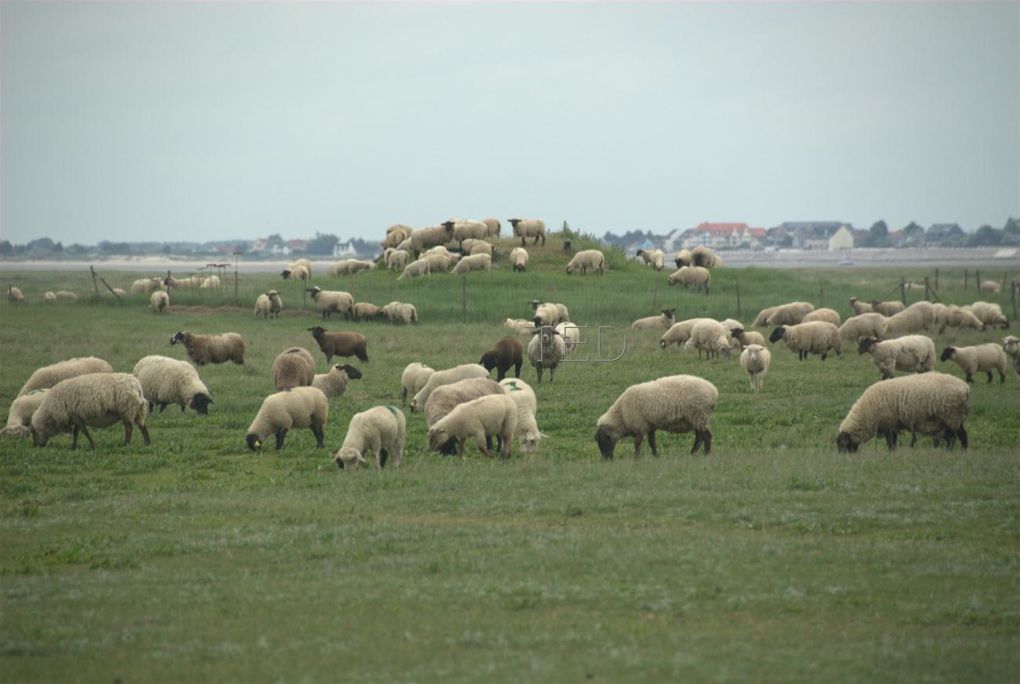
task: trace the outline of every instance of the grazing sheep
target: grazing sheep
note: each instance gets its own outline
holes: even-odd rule
[[[308,281],[311,277],[311,263],[306,259],[298,259],[287,266],[281,273],[284,280],[289,280]]]
[[[260,316],[266,319],[270,317],[278,318],[282,308],[282,299],[277,290],[270,290],[258,296],[255,304],[254,311],[256,319]]]
[[[486,237],[499,237],[501,232],[501,222],[496,218],[489,217],[482,220],[482,222],[486,224],[487,228]]]
[[[9,285],[8,294],[8,298],[10,302],[14,303],[23,302],[25,298],[23,293],[19,287]]]
[[[495,367],[497,371],[497,380],[503,380],[510,368],[514,368],[515,376],[519,378],[523,359],[523,346],[515,337],[506,336],[497,341],[493,348],[483,354],[478,364],[490,372]]]
[[[752,327],[759,327],[766,326],[768,318],[779,309],[779,306],[771,306],[773,307],[768,307],[761,310],[751,324]]]
[[[515,247],[510,253],[509,257],[512,267],[515,272],[525,272],[528,263],[529,255],[525,248],[521,247]]]
[[[386,260],[387,268],[391,271],[396,271],[405,269],[408,263],[410,254],[406,251],[401,249],[395,249],[387,255]]]
[[[334,313],[341,314],[346,319],[351,318],[353,314],[354,302],[353,296],[349,293],[345,291],[327,291],[321,290],[318,286],[307,289],[321,314],[322,319],[329,319]]]
[[[0,430],[0,434],[22,438],[30,436],[31,420],[32,416],[42,402],[49,389],[35,390],[18,397],[11,403],[6,428]]]
[[[409,239],[413,231],[412,227],[401,224],[395,224],[390,226],[387,230],[385,240],[380,244],[384,248],[389,248],[396,247],[406,240]]]
[[[568,275],[579,269],[582,275],[586,274],[587,270],[591,269],[600,275],[604,274],[606,258],[601,251],[593,249],[578,251],[571,260],[567,264],[565,270]]]
[[[542,325],[533,331],[533,337],[529,343],[527,351],[529,359],[537,374],[537,383],[541,383],[544,368],[549,370],[549,382],[553,383],[555,370],[567,354],[566,344],[562,336],[552,326]]]
[[[164,291],[154,291],[150,298],[150,307],[154,313],[168,313],[170,302],[168,293]]]
[[[842,339],[837,328],[834,324],[823,321],[815,321],[793,325],[780,325],[775,329],[770,337],[770,342],[774,343],[782,339],[790,350],[798,353],[799,360],[806,360],[811,353],[820,354],[822,361],[826,360],[829,351],[835,351],[838,356],[842,354]]]
[[[814,306],[807,302],[792,302],[775,307],[774,311],[765,319],[765,324],[771,326],[779,326],[796,325],[801,323],[806,315],[814,310]]]
[[[245,346],[242,336],[235,332],[231,332],[215,335],[203,335],[179,330],[170,340],[170,344],[174,345],[180,342],[184,344],[188,356],[196,365],[201,366],[210,363],[217,364],[231,361],[236,364],[243,365],[244,361]]]
[[[436,388],[466,379],[473,378],[489,378],[489,372],[479,364],[462,364],[452,368],[436,371],[431,374],[420,389],[416,393],[410,404],[412,412],[422,412],[429,397]]]
[[[742,345],[739,339],[733,336],[733,332],[737,330],[744,330],[744,325],[739,321],[728,318],[719,322],[726,328],[727,338],[731,347],[739,351],[742,349]]]
[[[211,275],[204,278],[201,283],[199,287],[201,289],[215,289],[221,287],[221,283],[220,278],[216,275]]]
[[[187,289],[194,289],[200,287],[202,280],[201,276],[196,275],[180,278],[169,275],[161,281],[161,285],[168,288]]]
[[[208,389],[195,368],[186,362],[160,355],[150,355],[139,360],[134,367],[133,374],[139,381],[150,412],[158,404],[162,413],[168,404],[178,404],[182,413],[187,408],[191,408],[201,415],[208,415],[208,407],[213,401]]]
[[[937,311],[934,305],[926,301],[920,301],[914,303],[900,312],[888,317],[886,321],[886,337],[896,337],[915,332],[927,332],[933,330],[936,323],[936,317]]]
[[[975,330],[984,330],[984,325],[980,319],[972,312],[960,307],[954,305],[950,305],[938,310],[936,317],[936,321],[939,334],[944,334],[946,327],[965,328],[971,328]]]
[[[353,320],[358,321],[377,319],[384,317],[383,308],[368,302],[360,302],[353,305],[352,313]]]
[[[741,367],[748,373],[751,387],[754,392],[758,392],[762,389],[764,381],[764,377],[768,370],[771,360],[771,355],[768,349],[761,345],[757,344],[750,344],[742,352],[739,359]]]
[[[420,260],[427,262],[430,273],[440,273],[449,271],[450,267],[458,262],[460,256],[444,250],[444,251],[431,253],[422,255]]]
[[[970,387],[963,381],[950,375],[934,372],[921,374],[879,381],[867,388],[853,405],[839,427],[836,443],[839,452],[856,452],[859,447],[877,435],[885,438],[889,450],[894,450],[900,430],[909,430],[914,434],[927,434],[945,438],[948,449],[958,437],[964,450],[969,444],[964,423],[970,410]]]
[[[1006,354],[1002,347],[995,343],[988,343],[973,346],[963,347],[947,346],[940,357],[942,361],[953,360],[965,374],[965,380],[969,383],[973,382],[973,373],[986,372],[989,385],[993,380],[992,370],[998,371],[1001,383],[1005,383],[1007,361]]]
[[[883,341],[873,337],[861,339],[858,350],[859,354],[869,353],[876,367],[881,373],[883,379],[893,378],[896,370],[908,372],[923,373],[934,370],[936,359],[934,343],[931,339],[923,335],[910,335]]]
[[[417,323],[419,320],[416,307],[412,304],[395,301],[389,303],[382,308],[381,312],[391,323],[398,324],[408,325]]]
[[[345,357],[356,356],[360,361],[368,362],[367,349],[367,338],[360,333],[347,331],[337,332],[328,332],[320,326],[316,326],[306,329],[311,333],[326,357],[326,361],[331,364],[333,356],[341,356]]]
[[[516,428],[517,416],[517,403],[501,391],[499,394],[488,395],[457,405],[445,416],[431,426],[428,433],[430,448],[435,451],[439,451],[451,440],[456,440],[458,455],[464,456],[466,439],[473,437],[480,451],[486,456],[491,456],[487,443],[487,437],[496,436],[501,446],[500,450],[503,457],[508,459],[512,454],[512,439]]]
[[[554,325],[570,320],[569,312],[566,306],[560,303],[543,303],[536,299],[532,299],[530,303],[534,313],[532,321],[539,325]]]
[[[676,271],[669,275],[667,281],[669,286],[678,284],[688,289],[692,286],[697,290],[703,290],[706,295],[709,294],[709,290],[711,281],[711,275],[708,269],[698,266],[683,266]]]
[[[449,414],[455,406],[478,398],[482,396],[503,394],[504,390],[500,384],[486,377],[480,378],[475,377],[436,387],[429,397],[424,406],[424,411],[427,427],[431,427],[442,418]],[[453,453],[452,449],[444,453]]]
[[[334,262],[327,267],[327,273],[329,276],[336,277],[347,275],[353,275],[363,270],[371,270],[375,266],[374,262],[370,261],[355,259],[345,259]]]
[[[275,393],[266,397],[247,431],[246,444],[251,451],[255,452],[270,435],[274,435],[276,439],[276,449],[280,450],[283,446],[286,434],[291,428],[309,427],[316,438],[317,448],[324,448],[324,428],[328,420],[328,399],[320,389],[313,387],[296,387]]]
[[[691,251],[691,259],[692,265],[709,269],[723,267],[723,260],[711,249],[702,245],[694,247]]]
[[[19,397],[36,390],[51,388],[63,380],[86,374],[99,373],[110,373],[114,371],[110,363],[100,358],[94,357],[81,357],[67,360],[47,366],[41,367],[34,371],[18,392]]]
[[[127,293],[124,289],[120,288],[112,288],[112,293],[118,297],[122,298],[126,296],[128,294]]]
[[[998,326],[1004,329],[1009,328],[1009,322],[1003,313],[1000,304],[983,301],[977,301],[972,304],[964,307],[976,316],[986,328],[993,326]]]
[[[862,313],[847,319],[839,329],[840,335],[852,341],[859,341],[864,338],[872,337],[880,339],[886,337],[886,318],[879,313]]]
[[[580,330],[577,325],[568,321],[560,323],[555,326],[556,333],[562,337],[567,354],[571,352],[580,344]]]
[[[410,263],[406,266],[401,274],[397,279],[414,278],[424,275],[428,275],[431,271],[431,263],[426,259],[419,259]]]
[[[685,350],[697,349],[700,359],[703,350],[706,354],[706,358],[715,358],[720,355],[728,359],[731,353],[731,332],[719,321],[708,319],[696,323],[691,329],[690,337],[683,346]]]
[[[819,308],[806,314],[800,322],[803,323],[818,321],[823,321],[831,323],[837,326],[841,326],[841,317],[834,309],[828,308]]]
[[[874,312],[879,313],[887,317],[890,317],[905,310],[905,305],[901,302],[896,300],[882,301],[873,300],[871,303],[871,310]]]
[[[990,293],[997,294],[1001,292],[1001,287],[999,283],[994,281],[986,280],[981,282],[979,287],[979,291],[983,293]]]
[[[1020,339],[1015,336],[1008,336],[1004,338],[1003,337],[1002,346],[1006,354],[1010,356],[1013,360],[1012,362],[1017,375],[1020,376]]]
[[[675,322],[674,314],[675,312],[675,307],[662,310],[661,314],[657,316],[646,317],[635,320],[632,324],[632,329],[639,330],[668,330]]]
[[[656,271],[661,271],[664,266],[665,255],[661,249],[648,250],[640,249],[636,251],[636,256],[641,257],[644,261],[645,265],[649,265]]]
[[[673,375],[628,387],[598,420],[595,439],[603,458],[612,460],[616,442],[627,436],[634,437],[635,457],[639,456],[641,443],[647,434],[653,455],[658,456],[655,432],[659,430],[676,433],[695,431],[695,439],[691,454],[702,446],[706,455],[711,452],[712,438],[709,422],[718,400],[718,390],[708,381],[691,375]]]
[[[158,277],[135,279],[129,289],[133,293],[150,293],[158,289],[163,286],[163,280]]]
[[[51,291],[46,291],[42,296],[44,301],[48,303],[55,303],[57,300],[56,294]]]
[[[72,433],[72,450],[76,449],[79,432],[84,434],[92,450],[96,446],[87,427],[99,428],[107,427],[119,421],[123,423],[125,432],[125,444],[129,444],[132,436],[133,426],[137,425],[142,433],[145,444],[149,445],[151,441],[145,423],[148,412],[148,403],[143,395],[141,384],[137,378],[128,373],[90,373],[60,381],[48,391],[32,416],[30,432],[35,447],[44,447],[52,436],[68,432]]]
[[[443,225],[434,226],[413,230],[410,237],[413,253],[416,255],[432,246],[443,245],[453,238],[453,233],[452,226]]]
[[[764,347],[766,343],[764,336],[756,331],[748,331],[742,328],[735,328],[730,331],[731,337],[738,342],[741,348],[745,348],[753,344],[759,345]]]
[[[493,245],[483,241],[480,242],[476,241],[469,249],[469,256],[486,255],[491,259],[493,256]]]
[[[334,455],[334,461],[340,470],[355,469],[361,466],[368,466],[368,457],[372,457],[374,468],[379,469],[389,464],[393,467],[400,467],[406,434],[406,419],[403,413],[395,407],[386,405],[375,407],[355,414],[352,418],[340,449]]]
[[[518,334],[530,334],[535,328],[535,324],[533,320],[507,318],[503,321],[503,325],[513,330]]]
[[[659,344],[660,348],[664,349],[673,344],[682,345],[690,339],[693,328],[699,323],[706,321],[714,321],[714,319],[704,318],[693,318],[682,321],[673,324],[660,339]]]
[[[849,300],[849,305],[856,316],[857,316],[867,313],[872,313],[873,311],[872,305],[861,301],[856,297],[851,297]]]
[[[461,258],[453,269],[451,273],[458,274],[466,273],[472,271],[487,270],[491,270],[491,263],[492,259],[489,254],[472,254],[472,255]]]
[[[334,364],[327,373],[314,375],[311,386],[321,390],[329,399],[342,397],[345,393],[349,380],[361,379],[363,375],[360,370],[353,366],[346,364]]]
[[[525,219],[511,218],[509,221],[512,227],[513,235],[520,238],[522,248],[526,245],[525,241],[527,237],[534,237],[533,245],[537,244],[540,238],[544,247],[546,240],[546,228],[543,221],[536,219]]]
[[[474,248],[480,246],[483,248],[484,253],[492,254],[492,244],[483,239],[468,238],[460,242],[460,248],[463,254],[471,254]]]
[[[65,290],[60,290],[55,293],[56,299],[60,301],[76,301],[79,297],[73,292]]]
[[[530,454],[537,453],[542,438],[546,436],[539,430],[536,419],[537,409],[537,398],[532,388],[524,381],[518,378],[514,379],[507,378],[499,383],[503,391],[517,404],[517,421],[515,433],[522,452]]]
[[[681,249],[676,253],[674,260],[677,270],[685,266],[690,266],[692,263],[692,259],[691,252],[687,249]]]
[[[279,391],[301,386],[311,386],[315,375],[315,364],[311,353],[300,347],[292,347],[285,350],[276,356],[271,367],[271,374],[274,388]]]
[[[427,382],[435,370],[430,367],[419,362],[412,362],[405,367],[401,377],[401,388],[402,386],[401,401],[402,405],[406,405],[407,396],[417,394]]]
[[[453,240],[461,244],[463,249],[463,242],[468,239],[484,239],[488,234],[489,227],[484,222],[475,220],[448,220],[441,225],[447,226],[452,230]]]

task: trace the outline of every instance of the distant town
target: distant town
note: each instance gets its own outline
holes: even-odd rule
[[[866,228],[839,221],[790,221],[769,228],[757,227],[741,222],[703,222],[691,228],[675,229],[664,235],[640,230],[630,230],[621,234],[610,232],[592,238],[631,254],[639,249],[661,248],[667,253],[703,244],[717,250],[774,251],[784,249],[828,251],[845,251],[857,248],[919,248],[1020,247],[1020,220],[1010,217],[1000,229],[986,224],[970,232],[956,223],[939,223],[923,226],[913,222],[892,231],[881,219]],[[44,237],[19,245],[0,239],[0,259],[23,260],[27,259],[66,260],[134,256],[205,256],[227,260],[237,254],[248,260],[259,259],[271,260],[299,256],[326,258],[372,258],[381,252],[378,240],[351,239],[343,240],[333,234],[318,233],[307,239],[285,239],[279,233],[251,240],[118,242],[102,241],[95,245],[66,244]],[[503,228],[504,237],[509,233],[509,225]],[[564,221],[561,228],[569,230],[568,222]]]

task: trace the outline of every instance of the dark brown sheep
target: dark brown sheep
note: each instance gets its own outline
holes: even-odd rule
[[[355,332],[328,332],[319,325],[309,329],[327,359],[327,363],[332,363],[333,356],[356,356],[360,361],[368,362],[367,349],[367,338],[362,334]]]
[[[514,337],[508,336],[499,340],[492,349],[484,353],[479,362],[490,373],[493,368],[497,368],[497,381],[504,379],[511,366],[515,367],[515,376],[520,378],[523,355],[523,345]]]

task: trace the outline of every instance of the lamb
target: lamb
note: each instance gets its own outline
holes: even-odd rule
[[[448,220],[441,225],[448,226],[452,231],[453,239],[462,244],[465,239],[483,239],[487,236],[489,228],[484,222],[475,220]]]
[[[119,421],[123,423],[125,432],[125,444],[130,444],[134,425],[139,427],[146,445],[152,443],[145,423],[148,412],[148,404],[143,394],[139,380],[129,373],[89,373],[60,381],[48,391],[32,416],[30,432],[34,446],[43,448],[53,436],[70,431],[72,435],[72,450],[76,449],[79,433],[84,433],[91,449],[96,448],[88,427],[100,428],[112,425]]]
[[[969,444],[964,422],[970,412],[970,387],[963,381],[953,376],[936,372],[879,381],[867,388],[853,405],[839,427],[836,442],[839,452],[856,452],[859,447],[877,435],[884,437],[890,451],[895,448],[899,431],[905,429],[915,434],[930,434],[945,438],[949,448],[958,437],[964,450]]]
[[[422,255],[421,259],[429,264],[429,273],[436,273],[447,272],[450,268],[454,264],[459,260],[459,255],[455,255],[444,250],[445,251]]]
[[[878,301],[876,300],[871,302],[871,310],[874,312],[879,313],[887,317],[890,317],[905,310],[905,306],[902,302],[894,300],[888,301]]]
[[[221,288],[221,283],[220,278],[216,275],[211,275],[204,278],[201,283],[199,287],[201,289],[210,289]]]
[[[989,293],[996,294],[1001,292],[1001,288],[1000,284],[994,281],[989,280],[985,280],[980,283],[979,291],[983,293]]]
[[[184,344],[188,356],[196,365],[201,366],[211,363],[217,364],[229,361],[240,365],[244,365],[245,344],[241,335],[235,332],[231,332],[215,335],[205,335],[193,333],[189,331],[178,331],[170,340],[170,344],[174,345],[180,342]]]
[[[150,298],[150,307],[154,313],[168,313],[170,302],[168,293],[166,291],[158,290],[153,292]]]
[[[934,369],[936,360],[934,342],[924,335],[910,335],[881,341],[876,338],[865,338],[860,341],[858,350],[859,354],[869,353],[876,367],[881,373],[883,379],[893,378],[896,370],[919,373],[925,373]]]
[[[676,254],[674,258],[674,262],[678,270],[679,269],[685,266],[690,266],[692,263],[692,259],[691,252],[686,249],[680,249]]]
[[[709,422],[718,400],[718,389],[708,381],[691,375],[673,375],[633,385],[626,389],[597,421],[596,442],[604,459],[612,459],[617,441],[627,436],[634,437],[635,457],[639,456],[641,443],[647,434],[653,455],[658,456],[655,434],[658,429],[676,433],[695,431],[695,440],[691,453],[702,447],[706,455],[711,452],[712,438]]]
[[[711,280],[711,275],[708,269],[698,266],[683,266],[673,273],[669,275],[667,281],[669,286],[678,284],[688,289],[692,286],[697,290],[703,290],[706,295],[708,294]]]
[[[315,375],[315,362],[310,352],[300,347],[290,347],[276,356],[271,367],[271,374],[274,388],[279,392],[290,388],[311,385]]]
[[[533,331],[533,337],[529,343],[527,351],[529,360],[536,371],[539,385],[541,381],[544,368],[549,370],[549,382],[553,383],[555,371],[559,364],[565,357],[567,353],[566,344],[561,334],[552,327],[544,324]]]
[[[849,300],[849,304],[855,315],[859,315],[873,312],[873,308],[871,304],[862,302],[856,297],[851,297]]]
[[[158,289],[163,286],[163,280],[158,277],[135,279],[129,289],[133,293],[150,293]]]
[[[363,375],[360,370],[353,366],[346,364],[334,364],[327,373],[314,375],[311,386],[321,390],[328,399],[341,397],[345,394],[349,380],[361,379]]]
[[[503,391],[517,404],[517,422],[515,434],[518,440],[522,452],[530,454],[537,453],[542,438],[547,436],[539,430],[536,419],[537,409],[537,399],[532,387],[519,378],[507,378],[499,383]]]
[[[57,300],[56,294],[52,291],[48,291],[43,294],[43,300],[48,303],[55,303]]]
[[[486,255],[491,259],[493,256],[493,246],[487,242],[481,241],[476,241],[469,249],[469,256]]]
[[[60,301],[76,301],[79,297],[73,292],[65,290],[60,290],[55,293],[56,299]]]
[[[728,318],[719,322],[726,328],[726,333],[730,346],[738,351],[742,349],[742,345],[739,338],[733,336],[733,332],[737,330],[743,330],[744,328],[743,324],[735,319]]]
[[[606,260],[602,252],[594,249],[582,250],[576,253],[566,266],[566,273],[570,274],[579,269],[582,275],[586,274],[588,269],[595,271],[600,275],[604,274]]]
[[[690,337],[684,345],[684,350],[698,349],[699,359],[703,350],[708,358],[714,358],[721,355],[729,359],[731,351],[730,339],[732,334],[722,323],[709,319],[696,323],[691,330]]]
[[[751,324],[752,327],[761,327],[767,325],[768,318],[779,309],[779,306],[771,306],[773,307],[768,307],[761,310]]]
[[[650,265],[655,271],[660,271],[663,269],[664,265],[665,256],[662,250],[658,249],[650,250],[638,249],[635,256],[641,257],[644,261],[646,265]]]
[[[526,246],[525,241],[527,237],[534,237],[533,245],[537,244],[540,238],[544,247],[546,240],[546,228],[543,221],[536,219],[524,219],[512,218],[508,220],[511,224],[514,236],[520,238],[522,247]]]
[[[255,304],[254,312],[256,319],[261,315],[265,319],[271,317],[278,318],[282,308],[282,300],[277,290],[270,290],[258,296]]]
[[[703,245],[695,246],[691,251],[691,259],[692,265],[709,269],[722,267],[723,261],[713,250]]]
[[[839,329],[840,335],[852,341],[858,341],[866,337],[882,338],[886,337],[886,318],[879,313],[862,313],[847,319]]]
[[[748,373],[751,387],[754,392],[758,392],[763,388],[764,377],[768,370],[771,360],[771,355],[769,350],[763,346],[758,344],[750,344],[742,352],[739,359],[741,367]]]
[[[487,378],[470,378],[436,388],[429,397],[424,409],[427,427],[431,428],[440,420],[451,412],[456,406],[481,397],[491,395],[503,395],[504,391],[501,385]],[[440,446],[439,451],[446,455],[451,455],[457,452],[457,443],[452,439]],[[490,446],[488,438],[485,443]]]
[[[398,280],[406,278],[415,278],[424,275],[428,275],[431,271],[431,265],[429,261],[425,259],[419,259],[407,264],[400,276],[398,276]]]
[[[488,254],[473,254],[459,260],[459,261],[453,269],[451,273],[458,274],[466,273],[471,271],[486,270],[491,270],[491,265],[492,257]]]
[[[560,303],[543,303],[536,299],[532,299],[530,303],[534,313],[532,320],[539,325],[553,325],[570,320],[569,312],[566,306]]]
[[[402,249],[395,249],[387,255],[386,260],[387,268],[391,271],[396,271],[405,269],[408,263],[409,253]]]
[[[112,293],[118,297],[122,298],[126,297],[127,293],[124,289],[120,288],[112,288]]]
[[[401,377],[401,385],[402,389],[401,400],[402,405],[406,405],[407,396],[417,394],[427,382],[435,370],[430,367],[419,362],[412,362],[405,367]]]
[[[374,268],[375,264],[371,261],[355,259],[345,259],[333,263],[329,266],[327,271],[328,275],[335,277],[346,275],[353,275],[363,270],[370,270]]]
[[[282,449],[286,434],[292,428],[309,427],[316,438],[318,448],[324,448],[324,428],[328,419],[328,399],[320,389],[313,387],[296,387],[283,391],[277,392],[266,397],[247,431],[246,444],[251,451],[256,451],[271,434],[276,437],[276,450]]]
[[[386,236],[382,244],[382,248],[392,247],[396,247],[402,242],[410,238],[414,228],[401,224],[394,224],[387,228]]]
[[[31,418],[42,402],[49,389],[35,390],[18,397],[11,403],[6,427],[0,430],[0,434],[18,437],[30,437]]]
[[[160,355],[150,355],[139,360],[134,367],[133,374],[139,381],[150,413],[157,404],[162,413],[168,404],[177,404],[183,414],[187,406],[202,415],[208,415],[208,407],[213,401],[208,389],[195,368],[186,362]]]
[[[23,293],[19,287],[9,285],[8,294],[8,298],[10,302],[14,303],[23,302],[25,298]]]
[[[1009,322],[1003,313],[1000,304],[983,301],[977,301],[972,304],[963,308],[974,314],[982,323],[987,328],[993,326],[998,326],[1004,329],[1009,328]]]
[[[342,314],[345,319],[351,318],[353,313],[354,301],[353,296],[349,293],[345,291],[329,291],[321,290],[318,286],[307,289],[320,312],[323,320],[329,318],[335,313]]]
[[[645,317],[635,320],[632,324],[632,329],[639,330],[668,330],[675,322],[674,314],[675,312],[675,307],[663,310],[658,316]]]
[[[837,327],[833,324],[822,320],[794,325],[777,327],[769,338],[772,344],[782,339],[790,350],[798,353],[799,360],[806,360],[811,353],[820,354],[822,361],[826,360],[829,351],[835,351],[838,357],[842,354],[842,340]]]
[[[428,248],[438,245],[443,245],[454,237],[452,227],[443,224],[438,226],[432,226],[420,229],[413,230],[410,237],[414,254],[416,255]]]
[[[487,456],[492,456],[487,445],[487,437],[495,435],[501,444],[501,455],[505,458],[512,456],[512,438],[516,429],[517,417],[517,403],[503,392],[499,394],[487,395],[458,405],[429,429],[429,442],[431,450],[438,451],[451,439],[456,440],[458,455],[463,456],[466,439],[473,437],[480,451]]]
[[[575,324],[568,321],[560,323],[555,326],[556,333],[562,337],[567,354],[571,352],[580,344],[580,328]]]
[[[326,358],[327,363],[332,363],[333,356],[342,356],[346,357],[355,356],[361,361],[368,362],[367,349],[367,338],[360,333],[347,331],[339,331],[329,332],[320,326],[316,326],[307,329],[313,336]]]
[[[963,347],[947,346],[940,357],[942,361],[953,360],[965,374],[965,380],[969,383],[973,382],[973,373],[982,372],[987,374],[989,385],[993,380],[992,370],[997,370],[1000,377],[1000,383],[1005,383],[1007,361],[1005,352],[1001,346],[995,343],[988,343],[973,346]]]
[[[497,341],[493,348],[483,354],[479,362],[489,373],[495,367],[497,371],[497,380],[503,380],[510,368],[514,367],[515,376],[519,378],[523,359],[523,346],[515,337],[507,336]]]
[[[774,311],[764,320],[765,324],[771,326],[777,326],[796,325],[802,322],[804,317],[809,313],[814,310],[814,306],[807,302],[792,302],[775,307]]]
[[[745,348],[753,344],[765,347],[766,342],[764,337],[761,333],[754,331],[748,331],[742,328],[737,328],[730,331],[731,337],[738,342],[741,348]]]
[[[47,389],[52,387],[64,380],[86,374],[99,373],[113,373],[113,368],[107,361],[96,357],[81,357],[67,360],[39,368],[33,372],[29,378],[20,389],[17,396],[23,396],[35,390]]]
[[[1020,377],[1020,339],[1015,336],[1008,336],[1004,338],[1003,337],[1002,346],[1006,354],[1010,356],[1013,360],[1014,369]]]
[[[368,302],[360,302],[353,305],[352,313],[353,320],[358,321],[376,319],[384,317],[383,308]]]
[[[831,323],[837,326],[841,326],[841,317],[834,309],[828,308],[819,308],[806,314],[800,322],[805,323],[815,321],[823,321]]]
[[[485,368],[478,364],[462,364],[451,368],[433,372],[415,394],[410,405],[412,412],[418,412],[423,411],[429,397],[436,388],[470,378],[483,378],[488,379],[489,373]]]
[[[694,318],[674,323],[660,339],[659,344],[660,348],[664,349],[673,344],[681,345],[687,342],[690,338],[694,326],[701,322],[715,320],[707,318]]]
[[[334,461],[340,470],[353,469],[368,465],[368,457],[372,457],[374,468],[379,469],[389,464],[393,467],[400,467],[406,434],[406,419],[403,413],[394,406],[375,406],[352,417],[341,448],[334,455]]]
[[[408,325],[417,323],[419,320],[416,307],[412,304],[395,301],[389,303],[382,308],[381,312],[391,323]]]
[[[938,333],[942,335],[947,327],[964,328],[971,328],[977,330],[984,330],[984,325],[980,319],[970,311],[954,305],[939,309],[937,316]]]
[[[513,330],[518,334],[530,334],[535,328],[535,324],[533,320],[507,318],[503,321],[503,325]]]
[[[512,267],[515,272],[525,272],[528,263],[529,255],[525,248],[521,247],[515,247],[510,253],[509,257]]]

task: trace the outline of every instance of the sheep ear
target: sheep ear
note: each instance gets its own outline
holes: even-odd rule
[[[549,435],[545,433],[540,431],[539,434],[540,437],[544,439],[549,437]]]

